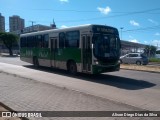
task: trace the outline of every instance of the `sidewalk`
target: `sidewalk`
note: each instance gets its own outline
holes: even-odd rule
[[[0,73],[1,78],[0,81],[1,85],[0,90],[0,101],[2,102],[16,111],[142,111],[142,109],[141,109],[124,104],[116,102],[106,99],[98,97],[84,93],[68,89],[63,87],[59,87],[45,83],[43,83],[36,81],[24,78],[23,78],[5,73]],[[78,118],[74,117],[72,118],[66,117],[68,118],[49,118],[45,117],[47,118],[43,118],[40,119],[50,120],[81,120],[132,120],[134,119],[128,117],[124,117],[116,118],[112,117],[106,118],[108,117],[103,117],[95,118],[97,117],[83,118],[84,117]],[[135,117],[134,120],[151,120],[152,118]],[[160,118],[154,118],[154,120],[158,120]],[[36,118],[31,118],[31,119],[35,119]],[[36,119],[38,120],[41,118]]]
[[[9,53],[0,53],[0,57],[19,57],[21,55],[17,54],[13,54],[13,56],[10,56]]]

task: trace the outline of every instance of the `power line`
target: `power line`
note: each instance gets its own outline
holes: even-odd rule
[[[75,22],[88,21],[96,20],[110,18],[119,17],[132,15],[136,14],[140,14],[154,11],[159,10],[160,10],[160,8],[156,8],[154,9],[144,10],[142,11],[130,12],[124,14],[116,15],[109,16],[103,17],[99,17],[84,19],[74,20],[60,21],[56,21],[59,22]]]
[[[64,10],[56,9],[29,9],[31,10],[38,11],[36,10],[41,11],[51,11],[55,12],[53,11],[58,12],[86,12],[84,13],[89,12],[100,12],[97,10],[80,10],[68,9]],[[154,11],[160,10],[160,8],[153,8],[155,9],[150,9],[141,11],[127,12],[111,12],[114,13],[119,13],[117,14],[122,13],[128,14],[139,13],[144,13]],[[24,9],[23,8],[23,10],[24,10]]]
[[[133,29],[122,31],[125,32],[130,32],[137,31],[150,30],[160,29],[160,25],[156,25],[158,26],[153,26],[142,28],[137,29]]]
[[[99,20],[104,19],[111,18],[120,17],[132,15],[137,14],[147,13],[151,14],[151,12],[160,10],[160,8],[156,8],[152,9],[144,10],[140,11],[128,12],[111,12],[114,14],[115,13],[119,15],[114,15],[103,17],[97,17],[85,19],[70,20],[60,20],[56,22],[66,22],[67,23],[74,22],[89,21]],[[62,10],[50,9],[29,9],[32,10],[38,10],[47,11],[51,11],[55,12],[53,11],[58,12],[86,12],[84,13],[91,12],[100,12],[98,11],[99,10],[95,11],[87,10],[89,11],[85,10],[81,11],[82,10],[68,10],[70,9],[66,10]],[[47,20],[46,22],[48,22]]]

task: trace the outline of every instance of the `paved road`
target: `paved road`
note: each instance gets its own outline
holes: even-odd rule
[[[12,57],[8,57],[10,56],[6,57],[0,57],[0,62],[8,63],[18,65],[22,65],[20,66],[25,65],[31,65],[31,64],[21,61],[19,57],[18,56]],[[160,66],[160,64],[158,63],[150,63],[146,66]]]

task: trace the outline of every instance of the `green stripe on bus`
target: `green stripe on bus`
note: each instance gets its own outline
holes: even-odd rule
[[[66,61],[70,59],[70,60],[74,60],[76,63],[80,63],[81,61],[81,50],[76,48],[70,48],[58,49],[52,52],[51,51],[50,49],[44,48],[21,48],[20,53],[21,53],[21,57],[24,57],[31,58],[35,56],[38,58],[42,59],[53,60],[62,61]]]

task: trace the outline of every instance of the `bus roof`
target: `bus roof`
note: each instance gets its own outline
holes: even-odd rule
[[[74,26],[65,28],[53,29],[41,31],[34,32],[21,34],[20,36],[26,36],[34,34],[43,34],[53,32],[58,32],[71,30],[80,29],[89,28],[93,26],[105,26],[113,29],[117,29],[111,26],[104,25],[94,24],[86,24],[84,25]]]

